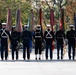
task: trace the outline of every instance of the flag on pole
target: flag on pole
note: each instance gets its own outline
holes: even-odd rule
[[[60,14],[61,12],[60,17],[60,30],[64,30],[64,9],[60,9]]]
[[[52,31],[53,30],[54,20],[54,11],[55,10],[51,9],[50,14],[50,23],[52,27]]]
[[[43,35],[42,23],[42,9],[40,7],[39,13],[39,17],[40,19],[41,31]]]
[[[12,18],[11,13],[11,9],[8,9],[7,16],[7,21],[6,30],[11,31],[12,29]]]
[[[52,27],[52,31],[53,31],[54,19],[54,11],[55,10],[51,9],[50,14],[50,24]],[[52,50],[54,50],[54,42],[53,44],[54,40],[52,40]]]
[[[74,19],[75,31],[76,29],[76,13],[74,13]]]
[[[16,21],[16,28],[18,32],[22,32],[22,27],[21,18],[21,14],[20,10],[17,10],[17,14]]]
[[[33,9],[31,9],[30,14],[29,21],[30,19],[29,23],[30,21],[30,30],[32,31],[34,27],[34,16]]]

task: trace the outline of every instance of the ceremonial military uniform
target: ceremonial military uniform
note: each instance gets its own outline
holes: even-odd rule
[[[57,59],[59,59],[59,49],[61,49],[61,59],[63,59],[63,46],[64,42],[65,34],[62,30],[58,30],[56,33],[57,46]]]
[[[19,38],[20,40],[19,36],[18,32],[17,32],[15,27],[13,27],[13,31],[11,33],[11,39],[12,51],[12,60],[14,60],[14,53],[16,50],[16,60],[18,60],[18,53],[19,47],[18,49],[19,42]]]
[[[36,58],[35,58],[37,61],[37,55],[39,52],[39,61],[41,58],[41,50],[42,44],[43,34],[42,34],[40,25],[37,25],[35,32],[34,30],[34,35],[33,36],[35,40],[35,52]]]
[[[68,55],[70,60],[71,58],[71,52],[72,52],[73,60],[75,57],[75,40],[76,34],[74,29],[73,31],[73,25],[70,25],[70,29],[67,33],[66,35],[68,40]],[[71,49],[72,47],[72,50]]]
[[[47,29],[44,33],[44,38],[46,42],[46,54],[45,55],[47,60],[48,58],[48,48],[50,48],[50,59],[54,58],[53,57],[52,48],[52,43],[54,39],[54,32],[50,30],[50,25],[47,25]]]
[[[0,31],[1,45],[1,58],[3,61],[4,56],[3,52],[4,53],[5,50],[5,60],[7,60],[8,54],[8,38],[12,38],[10,36],[9,30],[8,32],[5,28],[6,28],[6,23],[2,23],[2,29]]]
[[[22,37],[21,35],[23,43],[23,57],[25,61],[26,55],[26,50],[25,50],[27,47],[27,58],[29,61],[30,57],[30,49],[29,44],[30,46],[30,40],[32,40],[32,36],[31,32],[27,30],[27,25],[22,33]]]

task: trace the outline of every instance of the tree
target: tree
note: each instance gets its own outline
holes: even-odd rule
[[[12,19],[13,25],[15,25],[16,13],[17,9],[20,9],[21,11],[21,16],[22,22],[23,24],[27,24],[28,18],[28,17],[30,13],[31,6],[29,5],[32,4],[28,1],[24,0],[0,0],[0,15],[1,13],[0,18],[0,23],[5,22],[6,22],[7,11],[9,7],[12,11]]]

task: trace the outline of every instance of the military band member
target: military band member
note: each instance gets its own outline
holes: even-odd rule
[[[38,25],[37,26],[35,29],[33,37],[35,40],[35,55],[36,55],[35,59],[37,60],[38,59],[37,56],[39,53],[39,60],[41,60],[41,54],[42,50],[41,49],[42,43],[43,35],[41,31],[41,27],[42,26]]]
[[[13,26],[11,34],[11,39],[12,51],[12,60],[14,60],[14,52],[16,52],[16,60],[18,60],[18,47],[17,49],[19,42],[19,36],[17,30],[16,32],[16,28],[17,27]]]
[[[45,56],[47,60],[48,58],[48,50],[50,47],[50,59],[54,58],[53,57],[52,48],[52,42],[54,39],[54,33],[51,28],[51,25],[48,24],[47,27],[47,29],[44,33],[44,38],[46,42],[46,52]]]
[[[76,34],[74,28],[73,30],[74,26],[75,25],[70,25],[70,29],[71,30],[67,31],[66,37],[67,35],[68,43],[68,55],[70,60],[73,55],[73,61],[75,57],[75,40]],[[71,57],[71,53],[72,51],[72,55]]]
[[[24,30],[22,33],[21,38],[22,36],[23,46],[23,58],[25,61],[26,57],[26,51],[27,51],[27,58],[29,61],[30,57],[30,40],[32,40],[32,35],[30,31],[29,32],[27,25],[26,27],[25,25]],[[26,50],[26,49],[27,49],[27,50]]]
[[[61,48],[61,59],[63,59],[63,48],[65,36],[65,34],[62,30],[58,30],[56,33],[56,37],[57,45],[57,59],[59,59],[59,51]]]
[[[1,57],[2,61],[4,58],[4,50],[5,52],[5,60],[7,60],[8,56],[8,39],[11,38],[10,35],[9,31],[6,30],[6,23],[2,23],[2,29],[0,31],[1,45]]]

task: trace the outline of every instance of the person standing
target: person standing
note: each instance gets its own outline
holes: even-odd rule
[[[66,36],[68,40],[68,55],[70,60],[73,55],[73,61],[75,57],[75,41],[76,33],[74,29],[74,25],[70,25],[70,30],[68,31],[67,32]],[[71,53],[72,51],[72,55],[71,57]]]
[[[1,58],[3,61],[4,57],[4,50],[5,52],[5,60],[7,60],[8,56],[8,39],[12,39],[11,38],[9,31],[6,30],[6,23],[2,23],[2,29],[0,31],[1,45]]]
[[[14,60],[14,52],[16,52],[16,60],[18,60],[18,52],[19,48],[18,50],[19,40],[19,35],[17,31],[16,32],[16,27],[14,25],[11,33],[11,39],[12,51],[12,60]]]
[[[50,47],[50,59],[54,58],[53,57],[53,53],[52,50],[53,52],[52,47],[52,43],[54,39],[54,33],[51,28],[51,25],[47,24],[47,29],[44,33],[44,37],[46,44],[46,50],[45,54],[46,52],[45,56],[48,61],[48,50]]]
[[[41,55],[42,49],[41,51],[42,45],[43,35],[41,31],[41,27],[42,26],[38,25],[37,26],[35,29],[33,37],[35,40],[35,57],[36,55],[35,60],[37,60],[38,59],[37,56],[39,53],[39,60],[41,60]]]
[[[59,59],[59,51],[61,48],[61,59],[63,59],[63,48],[65,36],[65,34],[62,30],[58,30],[56,33],[56,37],[57,45],[57,59]]]
[[[26,57],[26,48],[27,50],[27,58],[29,61],[30,57],[30,40],[32,40],[32,36],[31,31],[29,31],[27,26],[25,26],[23,31],[21,35],[21,36],[23,43],[23,58],[25,61]]]

